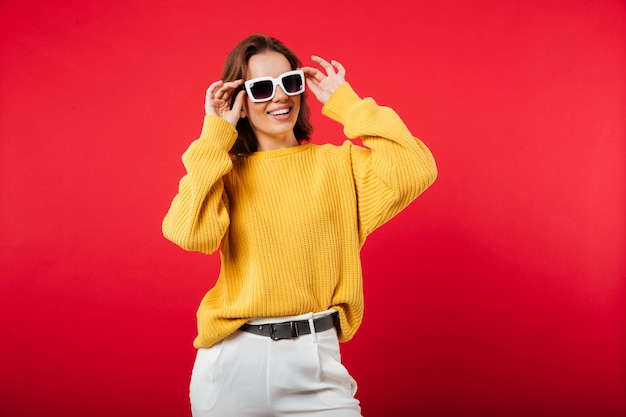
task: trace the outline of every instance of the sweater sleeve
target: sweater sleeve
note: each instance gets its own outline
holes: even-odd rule
[[[224,188],[223,178],[232,168],[232,161],[228,151],[232,146],[237,136],[236,130],[226,121],[216,116],[205,116],[200,137],[192,143],[183,155],[182,160],[187,172],[179,182],[179,188],[162,223],[162,230],[165,237],[186,250],[211,253],[217,250],[229,225],[228,200]]]
[[[344,125],[344,133],[349,139],[361,138],[365,147],[353,145],[351,149],[352,167],[357,195],[360,241],[362,245],[371,232],[397,214],[433,183],[437,175],[437,168],[432,154],[422,141],[414,137],[399,117],[392,109],[378,105],[372,98],[361,99],[346,81],[335,91],[322,109],[323,114]]]

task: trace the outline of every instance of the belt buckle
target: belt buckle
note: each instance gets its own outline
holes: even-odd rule
[[[269,335],[272,340],[280,340],[285,339],[296,338],[300,336],[298,331],[297,324],[293,321],[289,321],[289,335],[285,336],[277,334],[275,326],[288,324],[286,323],[269,324]]]

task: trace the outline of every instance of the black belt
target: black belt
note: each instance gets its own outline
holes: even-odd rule
[[[240,330],[259,335],[269,337],[274,340],[296,338],[302,335],[311,334],[309,320],[302,320],[300,321],[294,321],[270,324],[251,325],[247,323],[240,327]],[[332,313],[332,314],[319,318],[313,320],[315,331],[320,332],[328,330],[336,326],[337,318],[337,312]]]

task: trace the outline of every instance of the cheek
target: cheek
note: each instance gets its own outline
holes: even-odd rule
[[[301,107],[301,105],[302,95],[300,95],[296,97],[294,101],[294,108],[296,115],[298,118]]]
[[[260,115],[264,113],[264,107],[259,105],[258,103],[254,103],[252,102],[248,99],[246,99],[242,108],[243,113],[244,111],[244,116],[250,119],[254,119],[256,118]]]
[[[270,125],[268,125],[269,121],[266,114],[266,107],[259,104],[249,103],[246,107],[246,117],[251,127],[255,133],[259,130],[263,131],[269,128]]]
[[[245,99],[243,104],[242,109],[243,112],[246,117],[249,117],[252,111],[253,112],[254,111],[254,107],[255,103],[251,102],[246,95],[246,99]]]

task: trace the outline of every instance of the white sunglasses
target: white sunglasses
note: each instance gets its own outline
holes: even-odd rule
[[[276,78],[268,76],[255,78],[244,82],[244,85],[249,98],[253,102],[263,102],[272,100],[275,95],[277,85],[280,85],[286,95],[291,96],[302,94],[305,90],[305,85],[304,72],[301,70],[293,70],[282,74]]]

